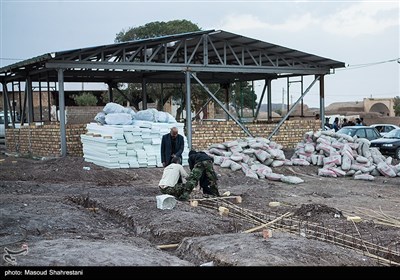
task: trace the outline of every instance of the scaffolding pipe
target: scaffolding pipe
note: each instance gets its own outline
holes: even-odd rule
[[[239,125],[239,126],[248,136],[253,137],[253,136],[247,128],[241,123],[227,110],[226,109],[223,103],[217,99],[215,95],[208,89],[208,87],[203,84],[195,75],[191,74],[194,79],[202,86],[213,99],[229,116],[233,120]]]
[[[270,135],[267,138],[270,140],[274,134],[278,131],[281,126],[286,120],[292,112],[296,107],[298,103],[302,100],[312,87],[319,79],[321,77],[317,76],[316,76],[314,80],[306,90],[300,97],[292,106],[291,108],[287,113],[277,125]]]

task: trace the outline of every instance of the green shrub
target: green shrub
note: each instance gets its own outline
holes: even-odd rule
[[[97,104],[97,97],[95,96],[91,93],[82,93],[84,94],[75,97],[74,99],[77,105],[80,106],[96,106]]]

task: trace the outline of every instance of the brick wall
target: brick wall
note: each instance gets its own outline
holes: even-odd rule
[[[103,110],[104,106],[67,106],[66,109],[66,115],[67,123],[70,124],[84,124],[92,122],[94,122],[94,118],[97,114]]]
[[[45,157],[57,157],[61,155],[60,130],[59,123],[55,124],[47,124],[40,126],[31,125],[29,126],[24,126],[19,129],[7,129],[6,134],[6,150],[10,153],[17,153],[21,155]],[[66,128],[67,154],[71,156],[83,156],[82,145],[80,139],[80,134],[86,133],[86,124],[78,124],[76,125],[67,125]]]
[[[12,153],[16,152],[22,155],[27,155],[45,157],[56,157],[60,156],[60,128],[58,123],[56,124],[47,124],[40,126],[25,126],[19,129],[7,129],[6,134],[6,151]],[[248,137],[233,120],[228,122],[222,121],[205,121],[203,122],[194,122],[192,125],[192,145],[194,149],[204,149],[214,143],[221,143],[239,138]],[[320,121],[299,119],[286,121],[281,127],[278,133],[271,138],[285,148],[294,148],[298,142],[300,142],[305,132],[312,130],[318,130],[320,126]],[[68,156],[83,156],[82,146],[80,138],[80,135],[86,133],[86,124],[70,124],[66,126],[67,152]],[[255,137],[267,137],[272,131],[277,124],[255,124],[251,123],[245,125]]]
[[[206,121],[204,122],[194,122],[192,125],[192,145],[194,149],[203,149],[208,148],[208,146],[214,143],[221,143],[239,138],[248,137],[235,122],[231,121],[226,122],[222,121]],[[276,134],[272,138],[272,140],[280,144],[285,148],[294,148],[298,142],[300,142],[306,132],[319,129],[321,124],[319,120],[306,120],[301,119],[297,120],[289,120],[284,123]],[[256,137],[267,137],[272,132],[276,125],[276,123],[270,124],[261,124],[251,123],[245,125],[252,134]]]

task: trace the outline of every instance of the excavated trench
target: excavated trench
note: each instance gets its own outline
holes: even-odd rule
[[[314,252],[309,255],[299,247],[297,254],[306,260],[299,265],[335,265],[335,261],[325,264],[316,256],[335,247],[350,249],[358,255],[364,257],[362,263],[354,261],[355,257],[350,255],[346,265],[400,265],[400,242],[397,237],[397,231],[391,228],[367,222],[356,225],[351,224],[344,218],[342,213],[336,209],[316,204],[303,205],[287,216],[281,211],[289,208],[282,208],[280,212],[266,211],[253,211],[237,205],[227,200],[199,201],[199,207],[191,207],[186,203],[178,203],[173,211],[152,211],[156,214],[134,211],[141,208],[141,204],[147,204],[151,202],[151,198],[138,198],[135,202],[135,207],[124,207],[123,203],[119,205],[110,204],[100,200],[81,195],[79,196],[69,196],[68,200],[85,208],[110,218],[131,231],[137,236],[146,239],[156,246],[169,244],[171,247],[166,246],[165,251],[180,258],[196,265],[207,264],[227,266],[238,265],[286,265],[282,260],[289,256],[277,256],[286,253],[279,248],[281,245],[295,247],[304,242],[308,242],[306,246],[313,246],[312,241],[317,246],[321,243],[328,243],[330,247]],[[259,263],[255,260],[249,261],[245,254],[241,259],[231,257],[243,249],[243,244],[248,243],[251,253],[259,247],[252,248],[251,244],[263,239],[259,234],[252,234],[240,233],[246,230],[267,223],[271,223],[270,228],[279,231],[274,231],[275,240],[269,240],[270,244],[277,255],[272,252],[266,264],[262,257]],[[330,223],[323,223],[313,218],[323,215],[335,217]],[[221,206],[229,208],[229,217],[219,215],[217,209]],[[383,231],[389,236],[384,240],[377,236],[375,231]],[[346,258],[347,252],[343,252],[337,261],[340,265]]]

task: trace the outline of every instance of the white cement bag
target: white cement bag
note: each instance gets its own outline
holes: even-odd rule
[[[243,151],[242,147],[239,145],[235,145],[237,146],[233,146],[229,147],[229,150],[233,153],[239,153]]]
[[[329,167],[328,169],[334,172],[338,177],[345,176],[346,174],[346,172],[338,168],[333,167]]]
[[[352,176],[357,172],[354,170],[350,170],[346,172],[346,176]]]
[[[381,176],[381,174],[377,168],[376,169],[376,165],[375,167],[370,173],[370,175],[377,176]]]
[[[213,159],[213,163],[217,165],[221,165],[221,164],[225,158],[225,157],[215,155]]]
[[[376,166],[371,165],[371,166],[366,167],[362,167],[361,170],[362,173],[369,173],[373,171],[375,168],[376,170]]]
[[[390,166],[385,162],[380,162],[377,166],[377,168],[382,175],[389,177],[396,177],[396,174]]]
[[[313,153],[315,150],[315,148],[313,144],[306,144],[304,148],[304,151],[308,153]]]
[[[359,175],[354,175],[354,179],[357,180],[363,180],[372,181],[376,178],[374,176],[367,174],[361,174]]]
[[[318,176],[331,177],[337,177],[336,173],[331,170],[323,168],[319,169],[318,170]]]
[[[255,149],[260,149],[264,146],[263,143],[256,142],[251,144],[250,143],[249,147]]]
[[[323,161],[324,157],[323,155],[318,155],[317,165],[320,166],[322,166],[323,165]]]
[[[107,103],[103,109],[103,111],[105,114],[118,113],[125,113],[125,108],[121,105],[116,103],[110,102],[108,103]]]
[[[265,174],[265,178],[267,178],[269,180],[276,181],[280,181],[281,179],[284,175],[275,173],[270,172],[272,173],[269,173]]]
[[[258,159],[262,162],[263,162],[267,159],[271,157],[271,155],[267,152],[263,150],[258,150],[254,152],[254,153],[257,158]]]
[[[250,148],[248,149],[244,149],[242,153],[247,154],[252,154],[257,150]]]
[[[250,169],[249,169],[247,170],[246,170],[245,175],[246,177],[255,178],[253,179],[258,179],[258,176],[256,172]]]
[[[233,162],[232,160],[225,158],[220,165],[222,168],[229,168]]]
[[[306,166],[310,165],[310,164],[307,160],[303,159],[299,159],[301,158],[297,159],[292,159],[292,161],[293,165]]]
[[[266,176],[266,174],[271,173],[272,173],[272,169],[270,167],[266,166],[265,165],[262,169],[263,171],[263,175]]]
[[[295,176],[283,176],[281,179],[282,182],[286,183],[295,184],[299,184],[304,182],[305,181],[300,178]]]
[[[318,161],[318,155],[314,154],[311,156],[311,162],[313,165],[317,165]]]
[[[244,160],[243,159],[243,155],[239,154],[232,154],[230,157],[230,159],[236,162]]]
[[[238,141],[236,140],[233,141],[225,142],[224,145],[229,148],[234,146],[238,146]]]
[[[132,119],[130,114],[124,113],[110,113],[105,116],[105,120],[106,124],[113,125],[128,125],[132,124]]]
[[[337,165],[341,165],[341,156],[339,155],[332,155],[334,156],[330,156],[323,159],[323,164],[325,165],[333,163],[333,164]]]
[[[282,160],[273,160],[272,164],[270,165],[273,167],[279,167],[284,165],[284,161]]]
[[[389,165],[393,164],[392,163],[393,158],[389,156],[389,157],[386,158],[385,163]]]
[[[242,166],[239,164],[235,162],[232,162],[230,166],[230,169],[234,171],[236,171],[242,169]]]
[[[100,124],[104,125],[105,123],[106,125],[105,118],[106,114],[104,112],[100,112],[98,113],[97,113],[94,119],[94,120]]]
[[[214,148],[222,150],[226,150],[226,147],[222,144],[213,144],[209,146],[209,149]]]
[[[352,162],[351,158],[347,155],[345,155],[347,154],[343,155],[342,160],[342,164],[341,166],[342,170],[346,171],[350,170]]]
[[[357,162],[362,163],[368,163],[369,162],[368,158],[361,156],[357,156],[356,159]]]
[[[223,152],[223,156],[228,157],[230,157],[233,153],[229,151],[223,151],[222,154]]]
[[[270,158],[268,159],[264,162],[262,163],[267,166],[273,165],[272,164],[274,161],[274,159]]]
[[[210,150],[209,148],[209,152],[216,155],[221,156],[223,156],[225,151],[220,149],[215,148],[211,148]]]

